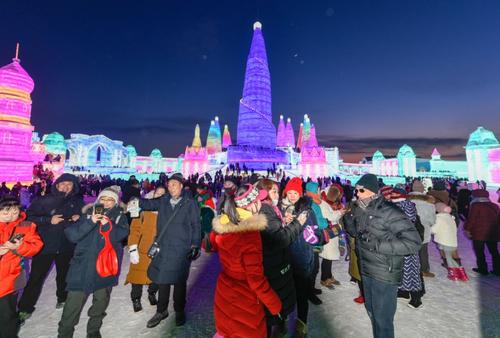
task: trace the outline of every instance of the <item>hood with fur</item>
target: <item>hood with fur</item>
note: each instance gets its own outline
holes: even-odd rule
[[[216,233],[221,234],[226,234],[244,232],[256,231],[260,231],[264,230],[267,226],[267,219],[264,215],[260,214],[256,214],[244,219],[237,224],[234,224],[230,222],[225,222],[223,218],[225,216],[223,215],[215,218],[212,223],[213,229]]]

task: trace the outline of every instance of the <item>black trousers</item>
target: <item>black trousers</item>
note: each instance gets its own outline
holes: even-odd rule
[[[496,273],[500,273],[500,258],[498,249],[497,242],[485,241],[478,241],[474,240],[473,245],[474,251],[476,256],[477,266],[479,270],[484,272],[488,272],[488,268],[484,251],[484,246],[486,245],[492,257],[493,265],[493,271]]]
[[[332,260],[328,260],[324,258],[323,257],[321,264],[321,280],[324,281],[328,279],[333,278],[332,269],[332,265],[333,261]]]
[[[131,293],[131,298],[132,300],[137,299],[141,299],[142,297],[143,289],[143,285],[141,284],[132,284]],[[148,294],[153,294],[153,295],[157,293],[159,288],[157,284],[153,283],[151,283],[148,287]]]
[[[30,313],[34,312],[36,304],[40,296],[43,285],[53,263],[55,262],[56,268],[56,277],[57,289],[56,293],[58,302],[65,302],[67,297],[66,284],[66,278],[73,253],[63,253],[59,254],[40,254],[33,257],[28,282],[25,288],[19,303],[19,311]]]
[[[305,277],[298,275],[293,274],[296,291],[297,309],[297,318],[301,320],[305,325],[307,322],[309,303],[308,297],[310,292],[311,286],[310,282],[311,278],[309,277]]]
[[[180,283],[174,284],[173,298],[174,304],[174,312],[184,312],[184,310],[186,303],[187,285],[187,281],[185,281]],[[167,311],[170,297],[171,284],[158,284],[159,291],[159,295],[158,299],[157,312],[160,313]]]
[[[421,265],[421,272],[430,272],[429,258],[428,251],[428,244],[430,243],[423,243],[419,252],[419,256]]]
[[[0,338],[16,338],[18,329],[19,321],[17,310],[17,293],[12,293],[0,298]]]
[[[314,264],[312,273],[310,277],[310,288],[311,290],[316,287],[315,286],[316,278],[319,272],[320,267],[319,258],[319,252],[314,252]]]

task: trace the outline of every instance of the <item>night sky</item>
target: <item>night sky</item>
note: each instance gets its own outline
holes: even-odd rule
[[[262,21],[272,80],[274,118],[277,123],[280,113],[292,118],[296,131],[304,113],[308,113],[316,127],[319,140],[325,146],[339,146],[343,159],[357,160],[379,148],[387,155],[394,155],[404,142],[413,146],[418,156],[429,157],[435,144],[445,158],[464,158],[464,146],[469,133],[481,125],[500,134],[500,1],[438,1],[432,0],[398,1],[110,1],[18,1],[2,2],[0,13],[0,65],[8,64],[13,56],[16,42],[21,42],[20,56],[23,66],[34,79],[32,123],[40,134],[58,131],[68,138],[70,133],[102,134],[135,146],[141,155],[148,155],[155,146],[166,156],[178,156],[192,140],[195,123],[200,123],[203,141],[205,141],[210,119],[217,114],[223,124],[228,123],[235,141],[238,104],[242,91],[246,59],[250,47],[253,21]]]

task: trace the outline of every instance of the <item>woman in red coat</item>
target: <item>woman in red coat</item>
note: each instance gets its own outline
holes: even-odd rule
[[[472,270],[483,275],[488,275],[488,270],[484,252],[484,246],[486,245],[492,257],[493,265],[493,274],[500,276],[500,257],[497,244],[500,240],[500,214],[499,207],[489,199],[489,191],[478,189],[472,192],[472,200],[470,206],[468,219],[464,225],[464,229],[468,237],[473,240],[473,245],[476,256],[477,263],[477,267]]]
[[[261,206],[261,200],[266,197],[267,192],[263,190],[259,191],[256,187],[248,184],[240,187],[234,196],[227,196],[222,215],[214,219],[210,240],[213,250],[218,252],[222,268],[217,282],[214,305],[214,313],[217,333],[225,338],[265,338],[267,333],[264,306],[274,315],[279,315],[282,305],[278,296],[270,286],[264,274],[261,237],[260,233],[267,225],[266,216],[258,214]]]
[[[30,257],[38,253],[41,249],[43,245],[42,241],[36,231],[36,227],[33,223],[26,221],[26,214],[20,211],[20,204],[18,200],[12,197],[5,197],[0,200],[0,337],[17,337],[18,326],[17,301],[17,291],[25,287],[26,281],[25,272],[22,265],[24,257]]]

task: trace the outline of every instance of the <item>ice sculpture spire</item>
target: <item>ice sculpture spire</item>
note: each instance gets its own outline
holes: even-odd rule
[[[253,37],[247,61],[244,85],[242,98],[240,100],[237,131],[237,145],[243,145],[260,146],[273,149],[276,147],[276,129],[272,121],[271,98],[271,81],[266,52],[265,44],[262,32],[262,23],[256,22],[253,27]]]
[[[291,121],[291,118],[288,118],[287,121],[285,129],[286,141],[286,146],[293,147],[295,147],[295,138],[293,128]]]
[[[194,137],[193,140],[192,144],[192,148],[200,148],[202,147],[200,133],[200,129],[199,124],[196,124]]]
[[[221,137],[220,128],[218,124],[218,117],[216,117],[216,120],[211,120],[211,122],[207,138],[206,148],[208,154],[214,154],[222,151],[221,141]]]
[[[286,129],[283,115],[280,115],[280,119],[278,127],[277,136],[277,146],[280,147],[286,147],[287,140],[286,137]]]
[[[297,149],[298,149],[302,148],[303,132],[303,123],[301,123],[300,126],[298,138],[297,145]]]
[[[307,144],[311,147],[318,147],[318,144],[316,136],[316,131],[315,126],[313,123],[311,126],[309,141],[309,144]]]
[[[302,131],[302,134],[301,147],[305,147],[309,146],[310,137],[311,131],[311,123],[308,115],[306,113],[304,116]]]
[[[228,147],[232,145],[232,143],[230,134],[227,123],[224,127],[222,142],[222,148],[227,149]]]

